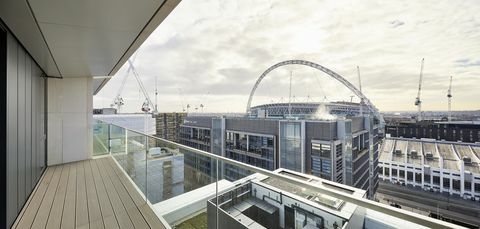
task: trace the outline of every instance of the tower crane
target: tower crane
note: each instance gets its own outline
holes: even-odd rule
[[[415,102],[415,106],[417,106],[418,110],[417,122],[418,121],[422,121],[421,104],[422,103],[421,98],[421,90],[423,74],[424,62],[424,58],[422,58],[421,65],[419,81],[418,93]]]
[[[145,97],[145,100],[142,106],[141,110],[146,113],[149,113],[154,105],[151,100],[140,78],[134,66],[132,61],[129,58],[128,62],[131,68],[131,70],[138,83],[140,88],[142,92]],[[154,108],[153,114],[156,115],[158,112],[156,105]]]
[[[448,102],[448,121],[450,122],[452,118],[451,111],[451,102],[452,96],[451,92],[452,80],[452,76],[450,76],[450,81],[448,90],[447,94]]]
[[[116,108],[119,113],[121,109],[124,104],[125,104],[123,99],[121,96],[121,95],[123,91],[127,80],[130,73],[132,69],[132,64],[128,69],[126,74],[121,83],[119,90],[118,90],[113,102],[111,105],[111,107],[116,107]],[[132,62],[134,62],[136,57],[136,53],[135,56],[133,58]]]

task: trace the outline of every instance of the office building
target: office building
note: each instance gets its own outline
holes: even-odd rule
[[[473,143],[480,142],[480,122],[476,121],[463,121],[441,122],[432,122],[426,121],[424,122],[403,122],[387,124],[385,127],[385,133],[390,135],[392,137],[415,138],[419,139],[424,138],[449,141],[457,141]]]
[[[385,138],[381,146],[379,164],[379,187],[377,192],[380,200],[387,199],[404,208],[413,208],[433,217],[440,218],[469,227],[476,227],[480,226],[478,201],[480,200],[480,144],[458,142],[440,141],[432,139]]]
[[[442,193],[447,193],[465,198],[479,200],[480,198],[480,145],[476,144],[444,141],[407,139],[397,138],[387,138],[382,145],[382,150],[380,151],[379,170],[380,179],[392,182],[398,182],[402,184]]]
[[[281,116],[279,110],[286,110],[287,104],[275,104],[252,107],[252,116],[243,118],[187,116],[183,124],[181,125],[179,143],[209,152],[272,171],[281,168],[313,175],[366,190],[368,196],[373,195],[378,181],[376,172],[378,160],[378,126],[370,115],[360,116],[347,116],[360,110],[351,104],[346,105],[328,104],[326,106],[342,108],[343,109],[332,109],[334,113],[322,114],[328,115],[331,120],[326,120],[319,116],[317,110],[321,104],[291,104],[295,109],[290,110],[290,115],[295,118],[284,118],[285,114]],[[240,170],[232,169],[227,166],[225,170],[225,176],[234,179],[238,175],[246,175]],[[345,110],[349,113],[338,116],[332,115]],[[219,132],[213,137],[214,130]],[[219,128],[211,128],[214,124]]]
[[[155,115],[156,131],[156,136],[165,139],[170,140],[168,141],[178,142],[180,126],[183,122],[184,119],[186,115],[186,113],[178,113],[174,112],[172,113],[159,113]]]

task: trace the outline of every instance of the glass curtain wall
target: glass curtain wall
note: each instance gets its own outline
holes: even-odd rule
[[[280,122],[280,167],[288,169],[299,172],[303,172],[304,168],[303,155],[303,145],[302,122],[294,122],[288,121],[286,122]]]

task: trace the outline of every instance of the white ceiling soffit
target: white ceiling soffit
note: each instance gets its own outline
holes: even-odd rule
[[[18,39],[41,68],[45,72],[49,75],[56,76],[60,76],[60,73],[43,38],[38,26],[31,13],[29,6],[25,0],[0,0],[0,17],[6,24],[8,28],[12,31],[14,36]]]
[[[182,0],[0,0],[0,15],[10,29],[36,61],[49,76],[62,77],[113,76],[118,70],[155,29]],[[94,85],[99,86],[93,90],[96,94],[109,78],[94,78]]]

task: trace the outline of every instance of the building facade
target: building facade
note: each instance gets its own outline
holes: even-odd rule
[[[180,134],[179,129],[180,131],[180,126],[183,122],[183,120],[186,116],[186,113],[178,113],[175,112],[171,113],[159,113],[155,115],[156,129],[156,136],[170,141],[177,142]]]
[[[357,116],[336,118],[332,120],[304,119],[264,118],[247,117],[241,118],[188,116],[180,127],[179,143],[189,146],[272,171],[281,168],[312,175],[366,190],[368,196],[373,195],[378,184],[378,174],[377,170],[378,158],[378,127],[370,116]],[[234,180],[249,174],[236,168],[225,166],[223,170],[225,178]],[[199,164],[205,165],[204,171],[210,176],[212,171],[207,168],[212,164],[208,159]],[[217,130],[220,134],[215,134],[211,127],[219,123]],[[197,155],[196,159],[191,158],[192,162],[200,160]]]
[[[427,122],[413,123],[409,122],[401,123],[393,123],[385,126],[385,132],[392,137],[415,138],[421,139],[422,138],[427,138],[439,140],[468,142],[471,143],[480,142],[480,122],[464,121],[455,121],[453,122]]]
[[[440,141],[422,139],[424,140],[396,138],[388,138],[384,140],[380,154],[379,167],[379,176],[381,180],[388,182],[414,187],[420,187],[425,190],[441,193],[446,193],[469,199],[480,200],[480,145],[468,143]]]

